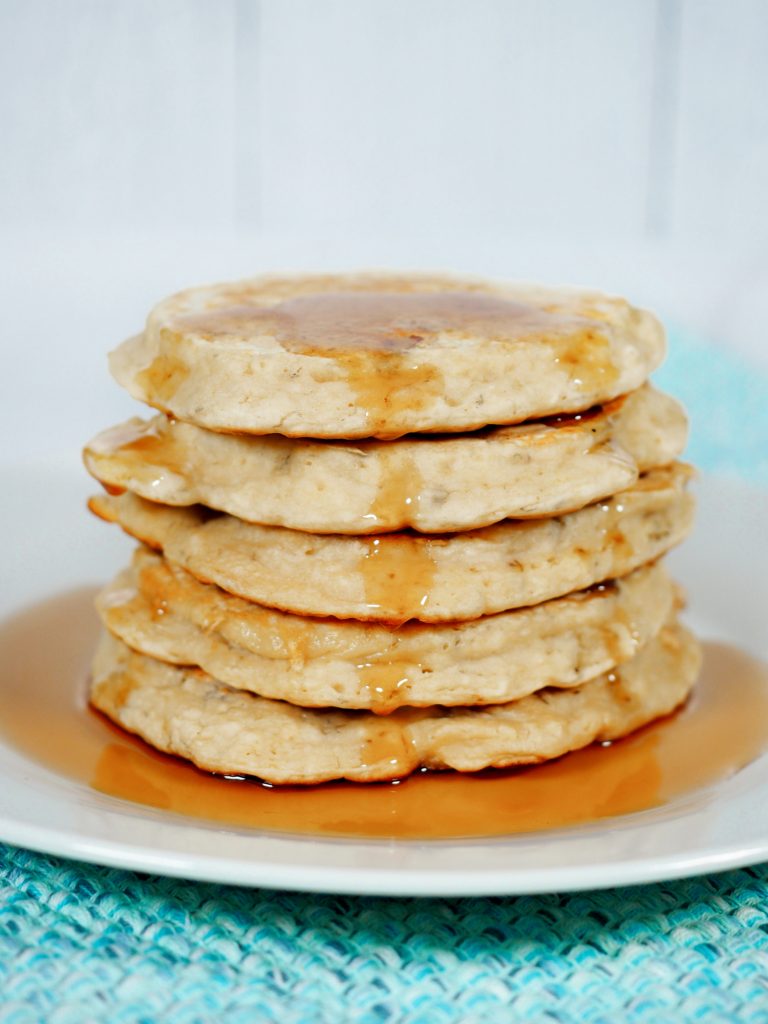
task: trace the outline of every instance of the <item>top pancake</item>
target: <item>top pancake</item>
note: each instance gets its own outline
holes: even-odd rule
[[[501,284],[452,277],[365,275],[266,277],[187,290],[160,302],[149,316],[144,333],[123,343],[111,356],[111,371],[133,396],[181,419],[216,431],[326,438],[397,437],[410,432],[468,431],[492,424],[513,424],[535,417],[582,411],[637,388],[662,361],[665,346],[662,326],[651,314],[634,308],[625,301],[594,292]]]

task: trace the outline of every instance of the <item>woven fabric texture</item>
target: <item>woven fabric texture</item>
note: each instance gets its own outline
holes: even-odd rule
[[[768,865],[690,880],[600,892],[490,899],[376,899],[282,893],[179,881],[70,862],[0,845],[0,1021],[4,1024],[111,1022],[271,1022],[407,1022],[414,1024],[485,1021],[600,1022],[751,1022],[768,1023]],[[688,457],[704,468],[768,483],[768,379],[725,354],[678,334],[657,383],[679,395],[690,409],[694,426]]]
[[[670,884],[570,895],[450,900],[380,899],[293,894],[189,883],[76,864],[6,848],[1,852],[0,973],[3,1023],[81,1024],[90,1020],[196,1022],[341,1022],[432,1024],[457,1021],[648,1022],[764,1022],[768,1017],[768,866]]]

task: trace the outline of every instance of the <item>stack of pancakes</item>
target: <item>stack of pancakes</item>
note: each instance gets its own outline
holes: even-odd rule
[[[464,770],[538,762],[596,741],[612,741],[683,703],[699,670],[699,646],[676,620],[681,595],[659,559],[691,529],[690,469],[677,461],[688,429],[681,406],[646,382],[664,355],[664,333],[653,315],[602,294],[436,277],[358,275],[266,278],[185,291],[157,305],[144,330],[112,353],[111,370],[132,395],[161,411],[148,420],[135,419],[102,433],[85,448],[85,464],[106,489],[89,506],[142,542],[131,563],[97,598],[105,631],[94,665],[90,700],[96,707],[158,748],[186,757],[207,770],[280,783],[310,783],[339,778],[363,781],[400,778],[420,766]]]

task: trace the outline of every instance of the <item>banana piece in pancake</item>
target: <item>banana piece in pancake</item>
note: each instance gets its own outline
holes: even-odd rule
[[[382,718],[369,712],[302,708],[232,689],[198,669],[175,667],[137,653],[106,632],[94,660],[90,697],[92,705],[160,750],[192,760],[201,769],[223,774],[254,776],[271,783],[317,783],[339,778],[364,782],[403,777],[420,766],[466,771],[540,762],[597,741],[614,740],[673,710],[685,700],[700,669],[700,648],[690,633],[679,625],[667,625],[627,664],[573,689],[545,689],[516,701],[487,708],[407,708]]]
[[[656,558],[683,539],[692,525],[693,499],[685,489],[693,470],[682,463],[644,474],[632,487],[606,500],[554,519],[508,520],[483,529],[445,536],[395,533],[374,537],[324,536],[253,524],[197,506],[179,509],[153,503],[129,493],[97,496],[88,502],[92,511],[163,553],[169,561],[231,593],[265,605],[302,614],[398,623],[414,619],[427,622],[465,620],[537,603],[619,577]]]
[[[446,532],[481,527],[504,519],[548,516],[574,510],[632,485],[640,472],[671,463],[684,449],[687,433],[686,415],[677,401],[647,385],[590,413],[455,436],[404,438],[396,442],[365,441],[352,444],[271,435],[263,437],[219,434],[160,415],[147,422],[137,418],[98,434],[83,451],[87,469],[107,487],[126,489],[148,499],[178,507],[200,503],[247,521],[319,533],[375,534],[410,527],[422,532]]]
[[[634,308],[623,299],[583,290],[486,282],[470,278],[410,275],[356,274],[316,276],[266,277],[189,289],[161,301],[150,313],[143,333],[123,343],[111,354],[111,373],[134,397],[180,419],[217,431],[323,438],[397,437],[412,432],[468,431],[491,424],[511,424],[542,416],[587,410],[637,388],[660,363],[666,349],[663,329],[653,314]]]
[[[661,564],[642,567],[619,580],[531,607],[459,624],[437,625],[414,623],[395,629],[379,625],[301,617],[253,604],[200,581],[145,548],[138,548],[131,564],[97,598],[97,609],[106,628],[138,652],[175,664],[199,666],[222,683],[267,697],[311,707],[363,708],[386,714],[401,706],[455,705],[505,703],[547,686],[575,686],[629,659],[661,629],[680,597]]]

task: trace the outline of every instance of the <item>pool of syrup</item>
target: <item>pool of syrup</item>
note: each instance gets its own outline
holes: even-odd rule
[[[395,784],[333,783],[310,787],[271,787],[252,781],[209,776],[180,759],[158,753],[136,737],[122,731],[86,706],[88,666],[99,629],[92,607],[94,591],[84,587],[50,599],[15,616],[0,626],[0,739],[50,769],[98,791],[139,804],[225,825],[303,834],[410,839],[501,836],[583,824],[655,807],[728,778],[768,749],[768,667],[727,644],[705,644],[704,669],[693,696],[682,710],[611,745],[595,745],[538,767],[467,775],[451,772],[422,772]]]

